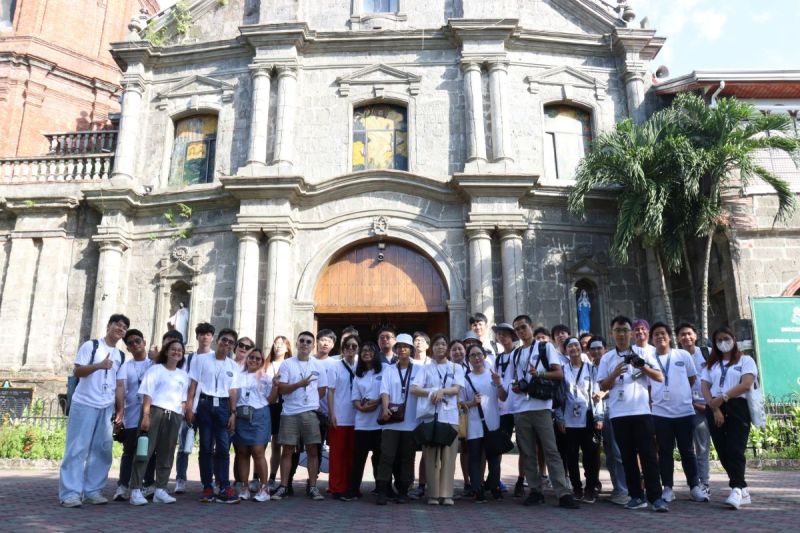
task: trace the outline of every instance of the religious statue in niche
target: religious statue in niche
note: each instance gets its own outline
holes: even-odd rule
[[[175,314],[169,318],[168,325],[175,330],[181,333],[185,343],[187,338],[188,333],[189,311],[183,302],[181,302]]]
[[[591,309],[591,304],[588,293],[585,289],[581,289],[578,294],[577,301],[578,326],[579,334],[591,331],[590,317]]]

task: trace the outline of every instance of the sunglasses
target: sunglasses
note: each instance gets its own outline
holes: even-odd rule
[[[248,350],[252,349],[254,346],[243,342],[239,342],[237,345],[238,348],[240,348]]]
[[[260,356],[256,355],[256,356],[251,355],[247,357],[248,362],[249,361],[262,362],[263,360],[264,359]]]
[[[235,340],[228,337],[223,337],[218,340],[218,343],[229,344],[233,344],[236,342]]]
[[[305,338],[300,338],[302,339],[298,339],[297,343],[300,344],[312,344],[313,342],[313,340]]]
[[[353,350],[358,349],[358,344],[346,344],[344,347],[344,348]]]

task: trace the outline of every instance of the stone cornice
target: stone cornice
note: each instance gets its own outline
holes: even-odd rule
[[[457,43],[462,43],[466,41],[497,40],[508,41],[519,33],[519,19],[506,18],[508,19],[451,19],[448,21],[447,30]]]
[[[178,203],[186,203],[198,208],[227,207],[236,206],[238,202],[224,191],[217,183],[207,187],[192,187],[177,191],[161,190],[148,194],[144,194],[125,188],[117,189],[108,187],[85,192],[85,197],[88,204],[100,213],[115,210],[128,214],[135,212],[138,216],[162,212]]]
[[[46,212],[61,212],[76,208],[80,202],[80,196],[42,195],[31,195],[23,198],[13,197],[5,197],[3,208],[17,215],[32,214]]]
[[[264,176],[258,177],[229,176],[220,178],[223,191],[240,200],[287,199],[293,203],[304,192],[306,187],[305,182],[301,176],[271,177]]]
[[[294,23],[264,24],[239,26],[239,30],[243,40],[254,48],[268,46],[294,46],[298,48],[303,48],[308,41],[317,34],[310,30],[308,26],[305,22],[296,22]]]
[[[655,58],[658,53],[665,43],[666,39],[655,35],[656,31],[652,29],[620,28],[616,28],[612,35],[612,45],[614,52],[630,59],[645,61],[649,61]]]
[[[453,175],[452,182],[453,187],[462,192],[467,198],[488,197],[504,197],[521,198],[531,191],[537,184],[539,176],[530,174],[464,174],[458,173]]]

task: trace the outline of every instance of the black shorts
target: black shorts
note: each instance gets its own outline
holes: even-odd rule
[[[513,434],[515,425],[514,424],[514,414],[505,414],[500,416],[500,429],[502,430],[510,436]]]
[[[269,405],[271,420],[271,435],[278,435],[280,426],[280,422],[282,407],[282,402],[277,402],[277,403]]]

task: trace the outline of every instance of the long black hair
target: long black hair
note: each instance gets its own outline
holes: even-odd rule
[[[359,358],[356,367],[355,373],[358,377],[362,377],[369,370],[366,363],[361,356],[361,355],[365,349],[370,349],[374,353],[373,357],[372,368],[376,374],[380,373],[382,371],[381,352],[377,344],[372,341],[368,341],[361,345],[359,352]]]

